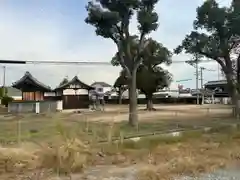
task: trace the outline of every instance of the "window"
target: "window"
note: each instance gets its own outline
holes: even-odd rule
[[[103,92],[103,88],[97,88],[98,93],[99,92]]]

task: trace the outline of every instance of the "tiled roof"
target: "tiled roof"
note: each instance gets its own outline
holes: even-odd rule
[[[104,82],[95,82],[90,86],[101,85],[103,87],[112,87],[112,86]]]
[[[222,85],[227,84],[227,81],[225,80],[220,80],[218,81],[208,81],[205,85],[205,86],[218,85]]]
[[[34,77],[33,77],[31,73],[27,71],[21,79],[13,83],[12,87],[17,88],[15,89],[20,89],[21,84],[22,84],[27,81],[29,81],[34,84],[34,85],[46,90],[47,91],[51,91],[51,88],[48,86],[44,84],[39,81]]]
[[[92,87],[86,84],[79,80],[79,79],[76,75],[73,79],[68,82],[57,87],[55,90],[59,89],[63,89],[68,87],[69,85],[74,84],[80,84],[83,88],[88,89],[92,89]]]

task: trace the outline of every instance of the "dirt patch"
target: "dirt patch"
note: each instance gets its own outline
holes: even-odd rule
[[[152,119],[176,119],[193,118],[208,117],[206,116],[212,117],[216,116],[214,117],[229,116],[231,113],[231,107],[226,106],[212,105],[205,105],[201,106],[193,105],[179,105],[175,106],[173,105],[163,106],[159,105],[155,105],[156,111],[152,111],[150,112],[142,110],[146,107],[142,106],[139,106],[139,112],[138,110],[139,120],[142,121]],[[116,122],[127,121],[129,115],[127,110],[127,106],[116,106],[112,107],[107,107],[105,111],[106,112],[97,112],[87,113],[80,115],[75,115],[78,116],[86,116],[86,119],[87,117],[89,121],[112,122]]]

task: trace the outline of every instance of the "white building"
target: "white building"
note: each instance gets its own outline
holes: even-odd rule
[[[93,87],[94,87],[96,92],[100,94],[102,94],[102,92],[105,96],[109,96],[112,90],[112,86],[104,82],[95,82],[90,86]]]

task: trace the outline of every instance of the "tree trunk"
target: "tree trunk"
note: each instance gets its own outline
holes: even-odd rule
[[[237,88],[232,77],[232,75],[226,74],[226,77],[228,84],[229,91],[232,103],[233,107],[234,105],[232,113],[234,117],[238,117],[239,115],[239,107],[238,98],[239,100]]]
[[[121,104],[122,104],[122,100],[123,90],[120,89],[119,92],[118,99],[118,103]]]
[[[129,124],[132,126],[136,126],[138,122],[137,105],[138,105],[137,100],[136,83],[136,71],[133,71],[132,74],[132,76],[129,82],[129,88],[128,86],[129,94]]]
[[[122,103],[122,94],[119,95],[119,99],[118,102],[120,106]]]
[[[239,101],[237,90],[238,89],[234,88],[231,93],[231,100],[234,107],[233,108],[233,113],[232,111],[233,116],[237,118],[239,115],[239,106],[238,99]]]
[[[153,108],[153,104],[152,97],[153,97],[151,93],[150,95],[146,95],[147,102],[146,106],[146,110],[151,111],[155,110],[157,109]]]

